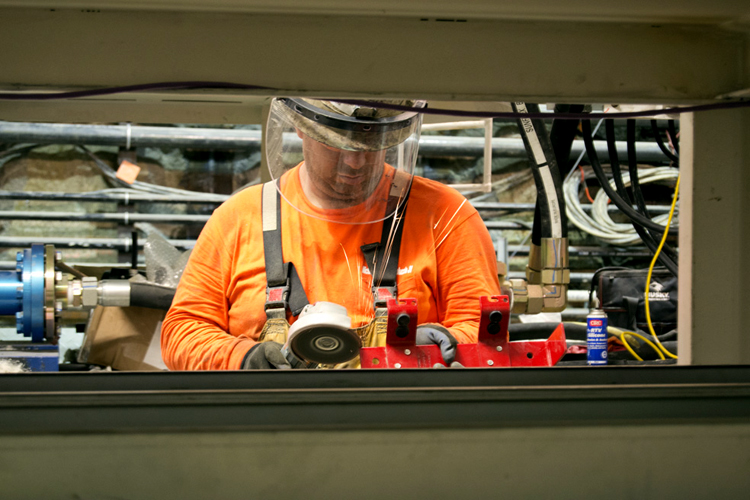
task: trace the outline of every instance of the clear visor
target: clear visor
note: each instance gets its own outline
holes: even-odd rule
[[[372,223],[385,219],[397,210],[410,187],[416,159],[421,125],[421,113],[409,112],[378,120],[359,119],[336,114],[295,99],[279,98],[272,101],[265,136],[266,156],[271,177],[288,203],[299,211],[315,218],[350,224]]]

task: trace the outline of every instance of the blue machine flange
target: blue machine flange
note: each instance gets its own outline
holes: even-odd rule
[[[31,249],[24,250],[22,260],[17,260],[17,271],[21,271],[22,291],[22,309],[16,312],[17,324],[17,331],[31,338],[32,342],[44,342],[44,288],[45,254],[44,245],[32,245]]]

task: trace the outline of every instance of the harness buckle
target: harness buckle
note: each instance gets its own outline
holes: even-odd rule
[[[287,280],[286,284],[282,286],[268,287],[267,285],[266,294],[265,310],[280,308],[287,309],[289,308],[289,303],[290,287],[289,280]]]
[[[373,291],[374,305],[375,308],[383,308],[387,307],[387,303],[389,299],[395,300],[397,297],[397,287],[395,284],[391,286],[379,286],[373,287]]]

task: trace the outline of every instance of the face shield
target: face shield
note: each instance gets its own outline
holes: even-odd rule
[[[266,152],[269,171],[281,194],[291,206],[311,217],[343,223],[356,224],[377,222],[386,218],[398,209],[410,187],[417,154],[422,115],[418,111],[403,112],[338,104],[334,102],[294,98],[277,98],[272,101],[266,131]],[[425,101],[399,101],[418,110],[425,106]],[[301,187],[301,193],[291,191],[296,186]]]

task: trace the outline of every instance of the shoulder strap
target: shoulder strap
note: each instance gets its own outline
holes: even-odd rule
[[[280,194],[274,182],[270,181],[264,184],[262,191],[262,218],[263,240],[267,288],[266,309],[282,308],[286,310],[290,310],[293,315],[298,315],[309,302],[307,298],[299,276],[293,264],[283,262],[281,226],[281,211]]]
[[[397,286],[396,282],[403,225],[402,220],[406,209],[406,205],[410,191],[410,185],[403,197],[401,196],[410,176],[396,170],[385,212],[392,214],[383,220],[380,242],[367,244],[361,247],[367,266],[371,273],[373,281],[372,289],[375,307],[385,307],[388,298],[397,298]]]
[[[262,192],[262,222],[266,277],[268,286],[275,287],[287,285],[287,270],[284,266],[282,252],[280,195],[273,180],[264,184]]]
[[[288,267],[283,262],[281,235],[281,220],[280,197],[274,181],[269,181],[262,186],[262,206],[261,210],[265,267],[267,283],[265,309],[288,309],[289,290]]]

